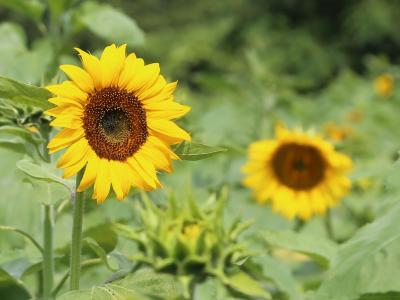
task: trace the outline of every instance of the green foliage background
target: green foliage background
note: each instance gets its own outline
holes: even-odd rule
[[[168,193],[173,191],[178,199],[192,197],[201,202],[224,185],[230,189],[224,218],[227,224],[235,219],[255,221],[244,238],[252,249],[266,255],[257,258],[264,278],[264,287],[277,299],[400,299],[399,179],[398,154],[399,147],[400,61],[400,2],[395,0],[330,1],[260,0],[181,1],[146,0],[126,1],[118,0],[98,2],[69,0],[51,1],[28,0],[0,1],[0,76],[9,77],[27,84],[43,85],[64,78],[57,66],[62,63],[80,63],[73,50],[75,46],[97,53],[109,43],[125,43],[148,63],[160,62],[162,73],[170,80],[180,80],[176,98],[178,102],[192,106],[192,111],[179,123],[191,132],[194,141],[227,148],[227,152],[203,161],[176,162],[173,175],[160,175],[166,189],[150,193],[150,197],[158,204],[163,204]],[[298,224],[273,213],[269,207],[256,204],[249,191],[242,186],[240,168],[245,163],[247,146],[258,139],[272,138],[275,125],[282,122],[290,127],[301,126],[323,132],[329,138],[325,128],[329,121],[352,128],[349,137],[336,143],[336,147],[352,157],[355,166],[352,174],[353,190],[331,214],[334,240],[329,240],[323,217],[315,217],[298,230]],[[55,243],[60,264],[56,279],[60,280],[67,266],[65,255],[70,236],[71,217],[69,213],[68,189],[73,183],[33,182],[23,173],[24,163],[15,166],[27,153],[25,140],[0,127],[0,164],[2,171],[0,178],[0,224],[21,228],[41,240],[39,203],[52,201],[65,204],[57,218]],[[32,294],[39,279],[31,275],[39,260],[39,253],[25,240],[9,232],[0,232],[0,299],[3,292],[10,299],[25,299],[27,292],[20,284],[21,277]],[[117,221],[133,225],[138,223],[136,204],[138,196],[133,192],[127,201],[120,202],[110,199],[100,206],[89,202],[85,219],[86,234],[115,256],[132,253],[137,250],[112,231],[109,224]],[[9,115],[15,116],[15,108],[1,101],[0,124],[25,129],[34,120],[35,108],[18,107],[19,118],[10,120]],[[85,269],[83,280],[84,289],[102,283],[114,273],[103,264]],[[229,299],[221,291],[219,284],[209,279],[196,288],[194,299]],[[374,92],[373,82],[382,73],[389,73],[396,79],[393,94],[387,98]],[[6,92],[6,83],[0,83],[0,98],[10,100]],[[28,93],[24,104],[39,106],[32,102]],[[235,299],[254,299],[242,294]],[[87,258],[95,255],[87,249]]]

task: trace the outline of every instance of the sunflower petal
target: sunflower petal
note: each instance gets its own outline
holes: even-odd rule
[[[58,169],[59,168],[63,168],[68,167],[77,163],[85,156],[89,148],[88,142],[87,142],[86,138],[82,138],[70,146],[66,152],[62,155],[57,164]]]
[[[81,58],[82,63],[84,67],[87,72],[92,78],[94,85],[94,87],[98,89],[101,88],[102,84],[102,78],[101,67],[99,59],[95,56],[88,53],[78,48],[74,48],[79,54]]]
[[[96,180],[94,186],[94,192],[95,198],[99,204],[103,202],[105,200],[109,193],[111,184],[110,165],[109,161],[105,159],[101,159],[99,162],[98,170]]]
[[[69,98],[54,97],[48,99],[49,102],[58,106],[69,105],[71,105],[75,106],[79,108],[83,108],[83,105],[79,101]]]
[[[174,143],[178,143],[184,140],[188,141],[192,140],[189,134],[174,123],[170,121],[161,119],[159,120],[152,119],[147,122],[149,128],[159,134],[160,137],[165,137]]]
[[[126,175],[122,173],[120,168],[119,166],[120,162],[118,161],[109,161],[111,179],[111,183],[116,196],[118,200],[122,200],[125,196],[124,192],[122,188],[122,182],[121,178],[125,177]]]
[[[117,48],[114,43],[104,49],[103,53],[102,53],[100,61],[102,73],[102,87],[116,86],[118,83],[119,76],[122,69],[124,65],[125,60],[125,56],[126,44],[122,45],[123,46]]]
[[[78,101],[83,104],[87,101],[88,95],[87,93],[83,91],[71,81],[65,81],[59,84],[46,86],[48,87],[45,88],[57,96],[61,97],[70,98]]]
[[[61,65],[60,68],[81,90],[87,93],[91,93],[94,89],[94,85],[92,77],[84,70],[82,68],[72,65]]]
[[[127,91],[132,92],[138,91],[140,89],[152,84],[156,81],[160,71],[160,68],[158,63],[154,63],[152,64],[146,65],[142,68],[140,72],[138,72],[133,76],[132,80],[128,83],[126,87]]]
[[[86,166],[84,174],[80,182],[79,186],[77,190],[79,192],[81,192],[85,190],[95,182],[98,170],[99,160],[99,159],[95,153],[90,148],[88,155],[88,162]]]

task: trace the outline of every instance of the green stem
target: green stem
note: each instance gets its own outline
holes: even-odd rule
[[[68,278],[70,273],[69,274],[69,271],[64,274],[60,281],[53,291],[52,294],[53,297],[56,297],[58,293],[61,289]],[[93,259],[89,259],[82,262],[81,266],[82,268],[98,264],[102,263],[102,260],[99,258],[95,258]]]
[[[14,232],[20,234],[25,237],[30,241],[31,241],[36,248],[43,254],[44,251],[40,244],[29,234],[26,232],[17,228],[9,226],[6,226],[0,225],[0,230],[3,231],[9,231]]]
[[[45,300],[52,299],[51,294],[53,288],[54,274],[54,269],[53,246],[53,234],[54,220],[53,205],[44,205],[44,218],[43,222],[44,230],[44,239],[43,243],[44,247],[43,256],[43,295]]]
[[[72,241],[71,246],[70,269],[70,290],[74,290],[79,289],[80,270],[81,264],[82,233],[83,216],[84,208],[84,192],[77,192],[77,189],[82,178],[84,170],[82,170],[77,174],[76,181],[75,197],[73,205],[73,220]]]
[[[329,209],[326,211],[325,220],[325,225],[328,236],[331,240],[335,241],[335,238],[333,230],[332,218],[331,209]]]

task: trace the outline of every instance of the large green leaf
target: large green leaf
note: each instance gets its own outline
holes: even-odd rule
[[[362,228],[348,241],[340,246],[332,267],[327,277],[316,294],[315,299],[322,300],[334,299],[339,300],[356,299],[364,294],[372,294],[392,292],[400,293],[400,262],[399,258],[400,252],[400,203],[396,207],[392,208],[390,212],[384,215],[372,223]]]
[[[4,269],[0,266],[0,295],[1,299],[14,300],[26,300],[31,299],[31,296],[26,288],[27,287],[24,287],[20,281],[18,281]]]
[[[114,299],[123,300],[127,299],[134,300],[147,300],[154,299],[151,297],[157,297],[157,299],[176,299],[179,294],[178,286],[171,276],[167,275],[162,275],[156,274],[146,268],[145,270],[140,270],[133,274],[129,275],[125,278],[121,280],[99,286],[95,286],[90,289],[77,291],[69,292],[59,297],[58,300],[105,300]]]
[[[16,12],[26,15],[34,19],[34,20],[39,21],[42,16],[43,13],[45,8],[43,3],[41,1],[35,0],[15,0],[11,1],[5,0],[0,0],[0,6],[4,6],[15,11]]]
[[[271,299],[271,295],[266,290],[262,288],[259,282],[258,282],[247,274],[241,271],[233,274],[229,276],[227,280],[227,284],[233,289],[248,296],[257,297],[264,299]]]
[[[50,38],[36,39],[32,44],[31,49],[28,49],[26,36],[22,26],[18,24],[6,22],[0,24],[0,75],[9,78],[25,83],[36,84],[42,81],[44,74],[48,69],[49,65],[53,62],[53,49]],[[6,1],[10,3],[14,1]]]
[[[296,233],[292,231],[270,231],[266,230],[261,233],[262,236],[268,244],[275,247],[282,248],[298,252],[306,255],[312,258],[323,266],[327,267],[331,262],[334,258],[337,250],[336,244],[331,241],[321,237],[316,238],[315,235],[308,234],[304,233]]]
[[[227,151],[228,149],[221,147],[217,146],[213,146],[213,147],[195,143],[183,142],[182,141],[174,150],[174,151],[180,158],[184,160],[195,161],[204,159],[209,158],[213,156]]]
[[[299,287],[294,277],[291,273],[290,268],[283,263],[275,259],[268,255],[265,255],[260,257],[253,257],[252,261],[261,266],[264,276],[272,281],[276,285],[278,289],[286,294],[291,300],[295,300],[302,299]]]
[[[79,20],[91,31],[95,34],[105,39],[110,42],[114,42],[118,44],[122,44],[125,43],[131,46],[135,46],[144,43],[144,33],[138,26],[135,21],[126,15],[112,7],[105,4],[99,4],[95,2],[84,2],[78,15]]]
[[[14,104],[19,105],[28,105],[33,106],[44,109],[47,109],[51,107],[50,103],[46,100],[51,97],[51,93],[45,89],[31,85],[24,84],[9,78],[3,77],[0,76],[0,98],[10,101]]]
[[[17,167],[27,175],[35,179],[44,181],[48,182],[57,183],[63,186],[72,192],[72,188],[68,182],[60,177],[53,173],[50,165],[39,165],[29,160],[25,159],[24,159],[17,162]]]

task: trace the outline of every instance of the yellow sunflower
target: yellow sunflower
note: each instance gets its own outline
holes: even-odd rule
[[[190,135],[171,120],[181,117],[189,111],[190,107],[178,104],[174,101],[173,94],[178,82],[168,83],[160,73],[160,69],[157,63],[145,65],[143,60],[132,53],[126,56],[126,45],[117,47],[113,44],[104,49],[100,59],[77,48],[84,68],[72,65],[63,65],[59,68],[71,79],[46,88],[56,96],[48,100],[56,106],[45,113],[56,118],[49,124],[56,127],[64,127],[48,144],[49,154],[68,147],[58,162],[57,166],[64,169],[64,178],[71,177],[86,166],[78,191],[82,191],[94,184],[93,198],[99,203],[105,200],[112,186],[117,198],[122,200],[133,186],[148,191],[162,186],[157,177],[157,170],[172,172],[171,160],[180,159],[170,150],[170,145],[186,140],[190,141]]]
[[[381,75],[374,80],[374,88],[376,92],[379,96],[388,97],[392,95],[394,88],[394,77],[390,74],[386,73]]]
[[[271,200],[274,211],[278,212],[289,218],[296,216],[305,220],[316,214],[324,214],[327,209],[335,205],[349,190],[351,183],[346,173],[351,169],[352,162],[350,158],[340,153],[336,152],[332,145],[318,136],[298,130],[291,131],[279,126],[276,131],[276,138],[272,140],[257,141],[249,146],[249,160],[242,170],[246,175],[243,183],[253,190],[259,204]]]

